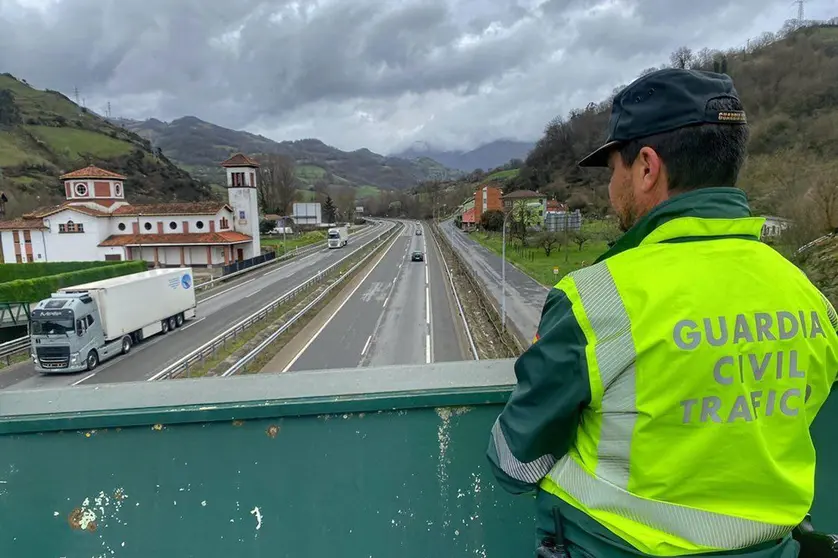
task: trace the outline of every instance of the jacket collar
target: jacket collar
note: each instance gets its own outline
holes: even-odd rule
[[[706,237],[743,236],[758,240],[765,218],[753,217],[745,194],[741,189],[730,187],[713,187],[699,189],[674,196],[657,206],[616,241],[614,245],[596,260],[596,263],[641,245],[671,241],[691,237]]]

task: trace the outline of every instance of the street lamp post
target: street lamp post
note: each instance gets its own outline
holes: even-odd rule
[[[514,211],[514,204],[504,218],[502,230],[502,291],[501,328],[502,332],[505,332],[506,316],[506,292],[505,290],[506,262],[505,254],[506,250],[506,235],[507,221]]]
[[[138,213],[137,218],[137,224],[138,238],[140,257],[140,261],[144,261],[142,244],[141,235],[142,235],[141,228],[140,217],[143,215],[140,213]]]

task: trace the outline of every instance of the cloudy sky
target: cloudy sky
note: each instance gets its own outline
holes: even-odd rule
[[[667,61],[669,53],[679,46],[724,48],[738,46],[766,31],[775,31],[798,12],[789,0],[37,0],[0,0],[0,72],[10,72],[38,87],[56,89],[70,96],[76,86],[89,107],[102,113],[110,100],[114,116],[171,120],[188,114],[228,127],[260,133],[277,140],[315,137],[346,150],[366,147],[386,154],[420,141],[445,149],[468,149],[499,138],[536,139],[549,118],[606,97],[615,86],[629,82],[641,69]],[[838,0],[807,0],[806,19],[838,17]]]

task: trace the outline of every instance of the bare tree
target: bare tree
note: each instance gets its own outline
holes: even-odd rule
[[[269,154],[260,160],[259,178],[257,186],[260,204],[265,212],[275,212],[281,215],[285,215],[289,207],[296,197],[296,190],[297,182],[295,174],[295,165],[293,159],[284,155],[276,154]]]
[[[354,215],[355,201],[355,191],[353,188],[346,186],[336,186],[331,189],[331,195],[335,203],[335,206],[339,215],[342,220],[350,221]]]
[[[545,251],[545,256],[549,257],[556,246],[561,240],[561,235],[555,232],[542,232],[536,238],[536,243]]]
[[[689,47],[683,46],[675,50],[670,56],[670,62],[673,68],[687,69],[691,67],[694,57],[692,50]]]
[[[812,177],[811,181],[812,186],[808,193],[810,199],[814,202],[816,214],[820,225],[825,232],[835,230],[838,226],[838,177],[835,173],[834,165],[825,165],[820,171]]]

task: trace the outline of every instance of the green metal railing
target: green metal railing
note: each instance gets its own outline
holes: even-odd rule
[[[513,378],[511,360],[343,370],[78,387],[67,390],[0,391],[0,556],[202,557],[379,557],[472,556],[507,558],[532,555],[534,543],[533,498],[513,497],[496,488],[484,457],[489,430],[508,395]],[[818,500],[813,514],[817,528],[838,531],[838,504],[830,497],[838,482],[838,453],[832,444],[838,409],[834,401],[814,426],[819,448]]]

